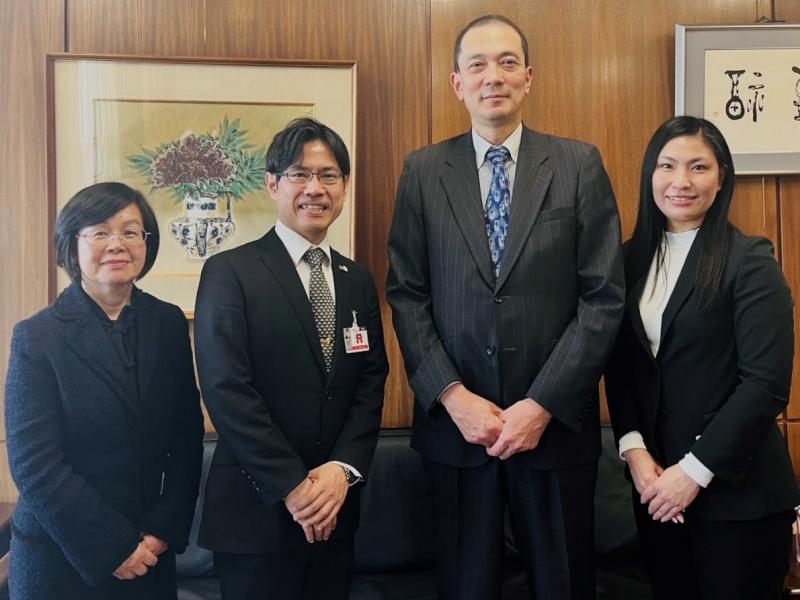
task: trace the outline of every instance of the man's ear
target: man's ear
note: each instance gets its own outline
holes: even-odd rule
[[[268,192],[271,198],[274,200],[276,199],[278,182],[278,178],[275,174],[267,172],[265,176],[265,181]]]
[[[460,73],[456,72],[452,72],[450,76],[450,83],[453,90],[455,94],[460,101],[463,101],[463,95],[461,77]]]

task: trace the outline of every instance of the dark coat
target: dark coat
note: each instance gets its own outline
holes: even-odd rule
[[[606,373],[606,387],[611,418],[617,439],[630,431],[639,430],[653,458],[665,468],[676,463],[691,451],[715,476],[710,485],[699,494],[687,511],[711,520],[742,520],[759,518],[792,508],[800,501],[785,441],[775,420],[788,403],[794,347],[793,304],[789,289],[774,256],[768,239],[746,236],[734,229],[722,281],[720,304],[712,309],[698,310],[695,280],[702,243],[702,228],[690,251],[662,317],[661,339],[657,357],[653,357],[642,323],[638,306],[647,274],[629,291],[624,321]]]
[[[506,251],[499,277],[495,280],[487,241],[473,141],[470,133],[421,149],[407,157],[398,190],[396,207],[389,237],[389,271],[387,293],[410,384],[416,396],[412,444],[429,460],[457,467],[478,466],[489,459],[484,447],[466,442],[445,409],[435,401],[448,384],[459,379],[467,389],[505,408],[526,397],[533,398],[553,415],[536,449],[514,455],[509,462],[527,468],[558,469],[592,462],[600,456],[598,382],[621,320],[624,298],[619,221],[614,195],[597,149],[586,143],[545,135],[523,128],[516,170]]]
[[[93,598],[174,597],[174,554],[186,547],[199,482],[203,428],[186,320],[178,308],[134,289],[139,398],[127,383],[126,374],[109,335],[93,311],[92,300],[74,283],[50,306],[14,327],[6,389],[5,410],[10,468],[20,496],[14,516],[9,587],[13,598]],[[169,542],[169,550],[147,576],[129,583],[116,580],[111,574],[137,546],[141,533],[150,533]]]
[[[333,459],[352,465],[366,477],[378,437],[387,371],[379,304],[372,278],[367,270],[332,250],[331,255],[336,300],[335,350],[330,373],[326,372],[311,305],[289,254],[274,229],[258,240],[212,257],[204,266],[197,298],[195,326],[198,370],[204,400],[219,437],[208,478],[199,544],[217,552],[254,553],[274,551],[306,543],[301,527],[294,522],[282,499],[304,480],[309,470]],[[359,325],[368,327],[369,352],[345,354],[341,331],[353,323],[352,310],[356,311]],[[352,534],[357,525],[359,485],[351,488],[339,514],[334,536]]]

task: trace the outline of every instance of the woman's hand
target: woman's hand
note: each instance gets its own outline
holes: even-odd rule
[[[634,448],[626,451],[623,455],[628,465],[633,481],[635,488],[640,495],[662,474],[663,468],[655,461],[650,453],[645,448]]]
[[[113,572],[114,577],[123,580],[129,580],[147,574],[148,568],[157,564],[158,560],[157,556],[141,541],[136,548],[126,560]]]
[[[664,470],[660,477],[650,484],[641,495],[641,502],[648,505],[648,511],[656,521],[666,522],[678,517],[691,503],[696,497],[700,490],[700,486],[676,464]]]

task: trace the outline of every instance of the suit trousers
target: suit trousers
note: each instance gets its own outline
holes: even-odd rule
[[[220,577],[222,600],[348,600],[352,577],[354,536],[351,534],[321,542],[290,547],[276,552],[245,554],[214,552],[214,565]]]
[[[508,511],[513,535],[526,575],[532,600],[583,600],[595,598],[593,554],[594,536],[594,494],[597,472],[597,462],[557,471],[537,471],[494,458],[483,465],[471,468],[457,468],[424,460],[426,471],[432,484],[436,518],[437,582],[439,600],[495,600],[501,597],[505,543],[504,532],[504,511]]]
[[[654,522],[634,489],[634,511],[640,543],[656,600],[778,600],[782,597],[783,581],[789,565],[793,511],[783,512],[759,519],[743,521],[713,521],[686,514],[684,524]]]

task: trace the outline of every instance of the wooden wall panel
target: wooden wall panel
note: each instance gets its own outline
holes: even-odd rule
[[[800,346],[797,341],[800,337],[800,315],[797,304],[800,300],[800,176],[785,176],[780,178],[780,210],[782,267],[792,291],[795,302],[795,356],[793,374],[793,387],[787,415],[789,419],[800,419]],[[795,457],[795,464],[800,468],[800,454]]]
[[[356,60],[358,65],[357,120],[356,259],[372,271],[382,297],[387,269],[385,246],[395,191],[403,156],[428,141],[430,128],[429,99],[429,14],[427,0],[386,0],[379,2],[367,0],[289,0],[266,3],[256,0],[216,1],[182,0],[173,4],[152,0],[136,2],[108,2],[104,0],[68,0],[69,48],[71,52],[210,56]],[[411,400],[395,338],[389,330],[387,343],[392,363],[383,426],[396,427],[411,423]],[[381,307],[386,329],[390,330],[390,312],[384,300]]]
[[[2,279],[0,298],[0,383],[5,381],[9,355],[9,347],[13,325],[46,305],[48,299],[47,274],[49,239],[46,194],[46,147],[45,52],[64,50],[64,0],[4,0],[0,5],[0,79],[0,128],[2,138],[0,149],[0,222],[4,233],[0,238],[0,272]],[[4,421],[0,410],[0,501],[13,500],[16,496],[7,468]]]
[[[800,460],[797,459],[800,457],[800,423],[796,422],[789,422],[785,424],[786,429],[785,433],[790,454],[791,455],[796,479],[800,482]]]

